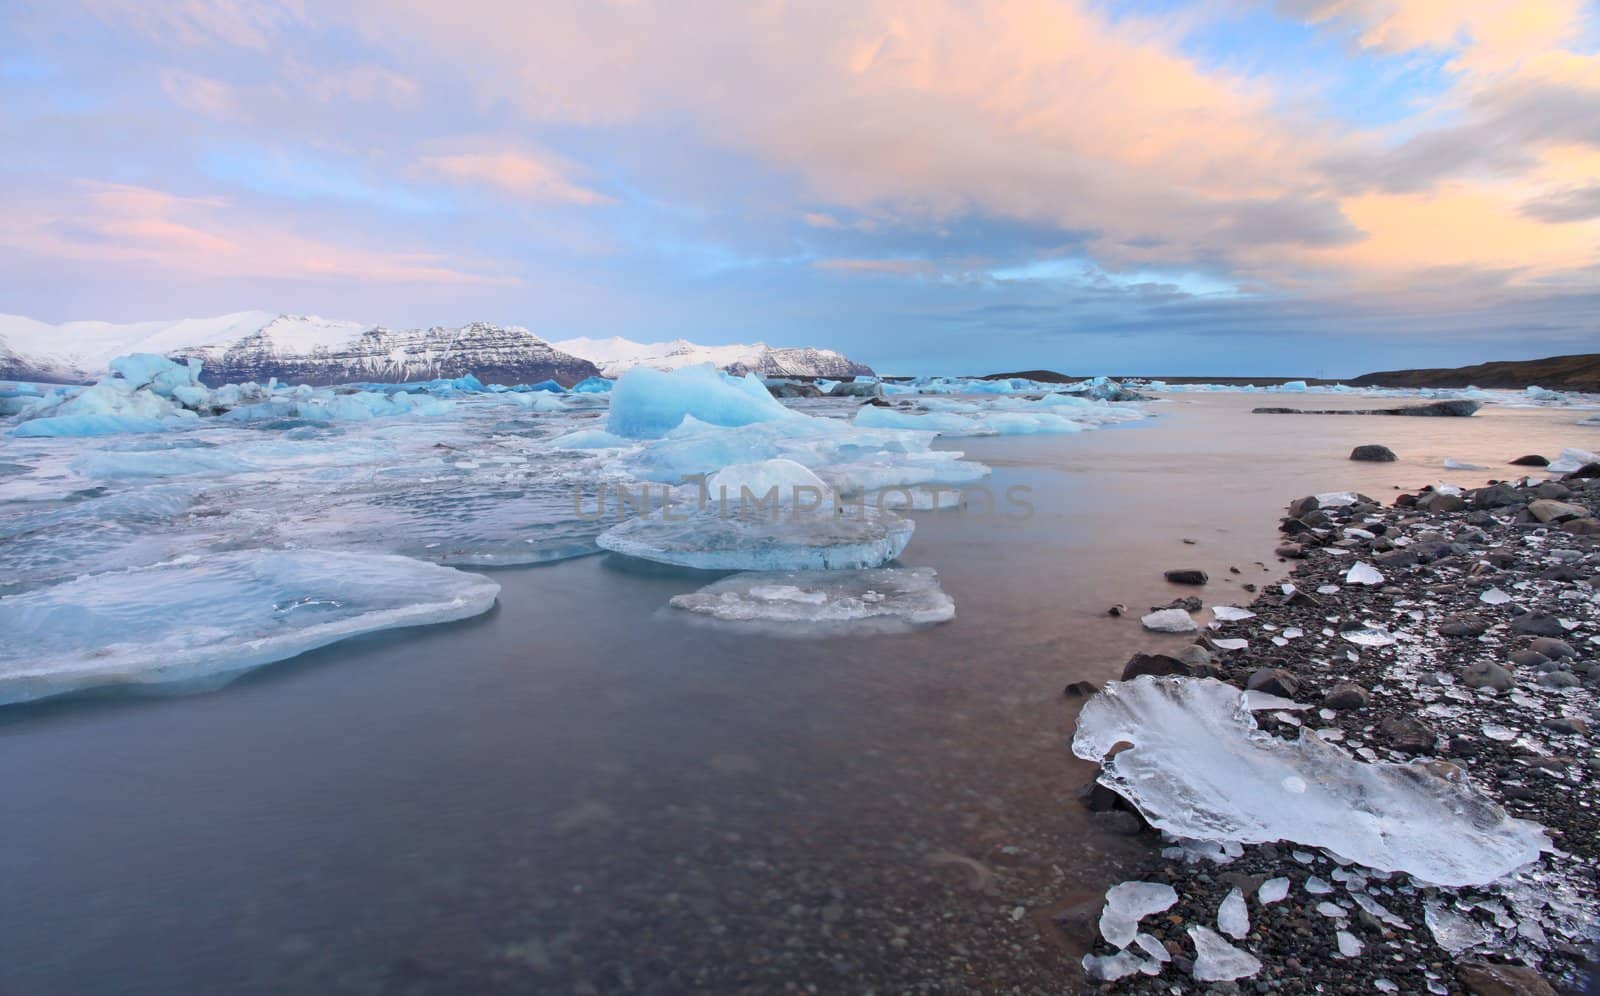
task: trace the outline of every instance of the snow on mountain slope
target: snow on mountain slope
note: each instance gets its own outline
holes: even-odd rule
[[[851,360],[836,351],[808,348],[774,348],[762,343],[715,346],[702,346],[683,339],[657,343],[642,343],[618,337],[604,339],[574,338],[553,343],[556,349],[594,362],[606,377],[615,377],[636,365],[668,370],[707,362],[736,375],[753,372],[764,377],[799,376],[840,378],[873,374],[871,368]]]
[[[524,328],[475,323],[455,328],[396,330],[361,323],[256,311],[199,319],[117,325],[103,322],[75,322],[53,325],[22,317],[0,315],[0,379],[81,382],[97,379],[113,357],[140,352],[156,353],[176,359],[199,358],[204,362],[203,378],[209,383],[277,380],[322,385],[359,381],[406,382],[473,374],[485,382],[532,383],[550,378],[569,385],[599,372],[592,363],[556,350]]]

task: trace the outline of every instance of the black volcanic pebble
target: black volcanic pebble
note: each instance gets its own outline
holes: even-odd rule
[[[1208,583],[1208,575],[1203,570],[1193,569],[1176,569],[1166,571],[1164,576],[1168,582],[1177,584],[1192,585],[1204,585]]]

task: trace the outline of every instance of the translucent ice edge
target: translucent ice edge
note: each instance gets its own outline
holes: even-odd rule
[[[955,617],[955,602],[940,588],[936,571],[926,567],[833,571],[745,572],[718,581],[695,592],[672,597],[671,606],[722,621],[812,631],[875,632],[939,624]]]
[[[1259,731],[1237,689],[1212,679],[1144,677],[1110,684],[1083,707],[1073,745],[1075,755],[1103,763],[1099,781],[1129,800],[1153,826],[1183,837],[1253,843],[1284,840],[1323,848],[1374,869],[1406,872],[1424,882],[1448,887],[1490,883],[1536,859],[1550,843],[1538,826],[1509,817],[1453,767],[1432,762],[1366,764],[1304,729],[1292,743]],[[1135,745],[1108,757],[1121,742]]]
[[[180,558],[155,565],[88,576],[0,599],[0,704],[11,704],[110,686],[172,686],[178,690],[218,686],[246,671],[357,635],[395,628],[448,622],[476,616],[493,607],[500,585],[480,576],[399,556],[307,550],[249,550]]]

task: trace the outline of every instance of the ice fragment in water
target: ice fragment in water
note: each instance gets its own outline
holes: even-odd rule
[[[1481,465],[1474,464],[1452,458],[1446,458],[1443,463],[1444,468],[1448,470],[1483,470],[1488,468]]]
[[[1377,569],[1364,562],[1357,562],[1350,569],[1346,575],[1346,582],[1350,584],[1374,585],[1383,583],[1384,577]]]
[[[1083,707],[1072,746],[1076,756],[1103,763],[1099,781],[1127,799],[1155,827],[1181,837],[1249,843],[1280,841],[1325,848],[1368,867],[1386,871],[1404,871],[1429,884],[1460,886],[1491,881],[1537,858],[1548,842],[1537,826],[1510,818],[1452,768],[1427,764],[1363,764],[1306,730],[1293,742],[1259,734],[1236,689],[1213,679],[1143,677],[1111,683]],[[1310,786],[1304,794],[1289,793],[1283,782],[1293,776]],[[1134,744],[1109,757],[1117,744]]]
[[[670,605],[723,621],[780,624],[793,627],[881,631],[885,628],[905,628],[942,623],[955,617],[955,604],[940,588],[936,571],[930,568],[885,568],[853,571],[753,572],[736,574],[691,593],[673,596]]]
[[[1600,462],[1600,455],[1574,448],[1564,448],[1556,460],[1544,469],[1550,474],[1562,474],[1574,471],[1589,463]]]
[[[306,550],[250,550],[185,557],[147,567],[90,575],[0,599],[0,705],[106,686],[215,687],[245,672],[361,633],[464,619],[487,611],[494,603],[500,585],[480,576],[397,556]]]
[[[1100,932],[1107,942],[1118,948],[1125,948],[1134,941],[1139,921],[1144,917],[1167,910],[1178,901],[1177,892],[1168,884],[1133,881],[1118,884],[1107,890],[1106,903],[1099,920]]]
[[[1505,604],[1513,599],[1508,594],[1497,588],[1491,588],[1480,594],[1479,599],[1486,604],[1495,605]]]
[[[1217,918],[1218,928],[1224,933],[1235,939],[1242,939],[1249,933],[1249,917],[1246,904],[1240,889],[1234,888],[1224,898],[1219,906]]]
[[[1154,611],[1141,617],[1141,623],[1145,628],[1155,632],[1176,633],[1196,632],[1198,628],[1192,617],[1184,609],[1173,608]]]
[[[1364,950],[1365,944],[1347,931],[1341,930],[1336,932],[1336,939],[1340,955],[1345,958],[1351,958],[1358,957]]]
[[[1233,606],[1219,605],[1212,608],[1214,619],[1220,622],[1237,621],[1256,617],[1256,613],[1250,610]]]
[[[1262,967],[1261,962],[1247,952],[1236,948],[1218,934],[1203,926],[1193,925],[1187,929],[1196,952],[1192,973],[1195,979],[1204,982],[1220,982],[1255,976]]]
[[[1290,879],[1283,877],[1276,877],[1262,883],[1258,890],[1258,901],[1264,905],[1275,903],[1281,901],[1287,896],[1290,886]]]

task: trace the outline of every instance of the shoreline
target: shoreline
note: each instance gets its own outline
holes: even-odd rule
[[[1146,967],[1115,980],[1086,983],[1108,993],[1157,993],[1180,983],[1226,992],[1322,987],[1321,992],[1578,992],[1592,969],[1600,873],[1600,817],[1589,791],[1600,770],[1594,735],[1600,726],[1600,479],[1587,467],[1562,479],[1403,494],[1388,507],[1359,495],[1294,501],[1281,524],[1280,560],[1291,567],[1284,584],[1265,584],[1241,618],[1215,623],[1179,652],[1135,655],[1124,672],[1214,679],[1299,702],[1305,709],[1269,708],[1252,713],[1259,730],[1290,742],[1306,727],[1365,761],[1453,765],[1511,817],[1540,824],[1556,849],[1513,876],[1518,882],[1445,889],[1335,861],[1322,849],[1290,843],[1230,845],[1220,861],[1162,840],[1125,800],[1091,780],[1083,800],[1105,820],[1137,822],[1152,848],[1144,870],[1130,879],[1173,886],[1178,902],[1138,923],[1165,952],[1128,948]],[[1235,888],[1245,900],[1250,928],[1230,943],[1260,959],[1261,969],[1234,982],[1197,982],[1190,926],[1218,929],[1219,907]],[[1071,932],[1093,939],[1091,953],[1106,959],[1119,953],[1097,931],[1101,903],[1073,912]],[[1286,899],[1263,904],[1260,885],[1277,877],[1290,880]],[[1377,569],[1382,580],[1361,585],[1346,580],[1357,563]],[[1367,645],[1345,636],[1370,624],[1383,635]],[[1193,589],[1209,605],[1226,595],[1212,585]]]

